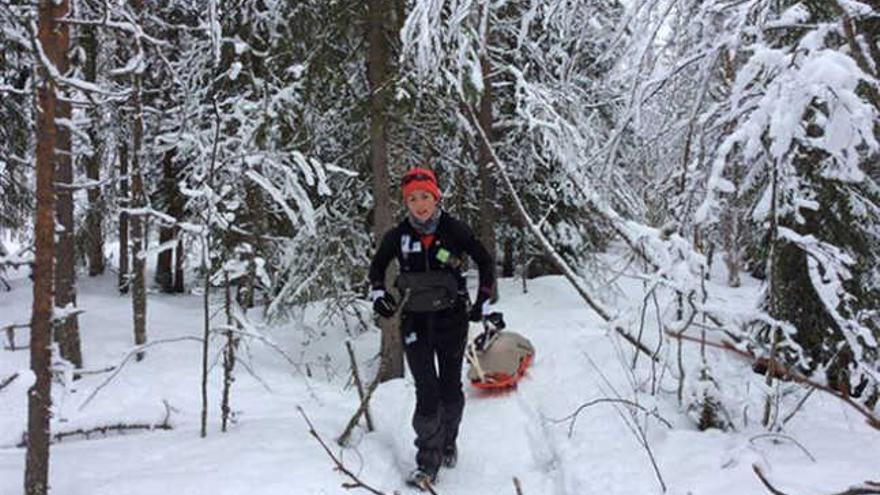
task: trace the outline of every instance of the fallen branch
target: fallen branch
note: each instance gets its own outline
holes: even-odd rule
[[[872,481],[865,481],[862,486],[855,486],[841,492],[837,492],[830,495],[876,495],[880,494],[880,483]],[[776,488],[772,485],[759,467],[755,464],[753,464],[753,470],[764,486],[774,495],[789,495],[786,493]]]
[[[341,472],[353,481],[349,483],[343,483],[343,487],[347,489],[358,488],[364,489],[375,495],[386,495],[386,494],[366,484],[347,468],[332,452],[317,432],[301,406],[296,406],[309,428],[310,435],[316,439],[327,454],[331,458],[335,465],[335,469]]]
[[[810,379],[793,368],[773,358],[762,358],[749,351],[738,348],[731,343],[726,341],[714,342],[667,331],[667,335],[681,340],[701,343],[707,346],[727,351],[747,359],[752,366],[762,361],[769,364],[783,378],[815,389],[835,397],[844,402],[860,414],[865,417],[868,425],[875,429],[880,430],[880,417],[870,409],[863,405],[856,402],[846,393]]]
[[[121,433],[128,431],[144,430],[146,431],[163,430],[167,431],[173,429],[169,421],[172,408],[167,401],[163,401],[165,406],[165,416],[162,422],[154,424],[140,423],[133,424],[121,423],[110,425],[99,426],[87,429],[82,428],[74,430],[55,433],[51,437],[51,443],[53,444],[62,442],[65,438],[77,436],[82,436],[88,441],[92,435],[99,434],[103,436],[113,432]],[[16,446],[22,448],[27,447],[28,440],[26,433],[22,435],[22,441]]]

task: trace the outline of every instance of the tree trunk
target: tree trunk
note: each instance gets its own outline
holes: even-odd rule
[[[91,187],[87,190],[88,204],[88,209],[86,217],[86,233],[87,257],[89,268],[89,276],[102,275],[105,269],[103,225],[103,206],[100,187]],[[92,153],[83,157],[84,166],[88,180],[96,182],[100,180],[100,174],[103,146],[98,125],[101,119],[100,110],[96,104],[87,110],[92,123],[87,130],[92,146]],[[84,26],[82,30],[82,38],[81,43],[85,50],[86,54],[84,73],[86,80],[95,83],[97,79],[97,59],[99,51],[96,27]]]
[[[177,245],[175,249],[175,259],[174,282],[173,292],[178,293],[184,293],[184,274],[183,263],[185,256],[184,247],[182,238],[178,238]]]
[[[55,280],[54,294],[56,308],[63,309],[76,306],[75,237],[73,194],[70,186],[73,182],[71,132],[68,126],[72,124],[70,104],[63,95],[56,95],[55,112],[56,122],[62,118],[67,124],[55,127],[54,188],[56,199],[55,207],[56,221],[56,248],[54,276]],[[78,326],[78,319],[74,314],[55,323],[54,340],[58,343],[61,357],[69,361],[77,368],[82,368],[82,359]],[[61,56],[55,64],[60,73],[64,74],[70,69],[66,56]]]
[[[134,339],[136,345],[143,345],[146,341],[146,303],[145,258],[143,257],[145,233],[145,223],[143,215],[133,215],[130,220],[133,247],[132,254],[132,265],[131,284],[133,317]],[[140,77],[135,75],[133,105],[135,113],[133,129],[132,170],[132,207],[136,209],[145,207],[145,198],[142,178],[141,161],[139,156],[141,152],[143,127],[142,110],[140,95]],[[139,352],[136,357],[138,361],[143,359],[143,352]]]
[[[508,235],[504,238],[503,245],[502,272],[502,277],[513,277],[515,273],[514,243],[514,239],[512,235]]]
[[[131,226],[133,246],[131,286],[132,291],[133,325],[136,346],[146,343],[146,280],[145,276],[146,260],[144,255],[146,234],[144,215],[138,214],[131,217]],[[133,145],[132,150],[131,184],[132,188],[132,208],[139,209],[146,207],[147,203],[143,184],[142,155],[142,145],[144,128],[142,94],[141,88],[142,76],[140,72],[135,72],[132,78],[132,106],[134,113],[132,132]],[[142,4],[141,0],[133,0],[132,6],[137,15],[141,14]],[[140,352],[135,356],[138,361],[143,359],[144,353]]]
[[[28,392],[28,436],[24,484],[24,490],[27,495],[45,495],[48,491],[48,473],[49,461],[51,389],[51,331],[54,249],[54,228],[53,213],[55,200],[52,186],[56,141],[56,89],[53,82],[48,80],[48,71],[41,67],[39,71],[41,77],[38,90],[36,173],[35,262],[33,268],[34,279],[30,347],[31,369],[34,375],[34,382]],[[49,61],[57,66],[65,58],[69,41],[68,25],[54,22],[56,18],[65,16],[69,5],[67,1],[58,2],[42,0],[39,5],[39,23],[38,38]]]
[[[481,241],[490,254],[493,260],[497,259],[495,225],[496,227],[496,187],[493,174],[490,169],[492,160],[488,145],[494,141],[492,108],[493,100],[492,86],[490,78],[491,64],[488,54],[484,52],[480,59],[483,77],[483,92],[481,96],[478,118],[479,124],[490,143],[480,140],[478,154],[478,167],[481,187],[479,236]],[[498,301],[497,284],[492,289],[492,301]],[[488,46],[488,26],[484,42]]]
[[[727,283],[729,287],[738,287],[742,284],[740,275],[741,267],[741,210],[732,205],[727,205],[726,210],[722,215],[722,219],[721,227],[725,253],[723,258],[728,272]]]
[[[120,294],[127,294],[130,286],[129,259],[129,216],[125,211],[121,211],[119,215],[119,262],[118,287]],[[125,142],[119,145],[119,173],[120,177],[119,184],[120,189],[118,203],[123,208],[128,208],[130,205],[128,182],[128,175],[129,171],[128,162],[128,146]]]
[[[172,238],[178,237],[177,244],[174,253],[173,281],[172,292],[179,293],[184,293],[184,271],[183,266],[185,258],[185,253],[183,247],[183,242],[179,235],[179,227],[175,226],[171,230]],[[171,190],[171,198],[169,214],[179,221],[183,218],[184,214],[185,199],[181,193],[178,186],[178,169],[172,160],[172,175],[170,179],[174,181]]]
[[[174,216],[172,212],[172,205],[174,201],[174,191],[176,188],[176,181],[173,164],[173,150],[167,150],[163,157],[163,177],[160,194],[164,204],[163,206],[168,214]],[[174,284],[172,269],[172,250],[168,249],[161,251],[158,255],[155,276],[155,281],[163,292],[168,293],[173,292]],[[159,244],[161,245],[174,239],[175,234],[173,226],[160,226],[159,231]]]
[[[370,92],[370,164],[373,175],[374,217],[373,234],[378,241],[393,224],[387,151],[388,121],[387,109],[389,100],[390,70],[389,66],[390,50],[388,35],[385,31],[385,21],[389,17],[388,2],[381,0],[369,0],[367,4],[367,39],[368,49],[367,72]],[[384,381],[403,376],[403,350],[399,332],[399,322],[395,319],[383,319],[381,326],[382,330],[380,380]]]
[[[157,262],[155,276],[155,281],[159,286],[161,291],[165,293],[170,293],[174,291],[174,284],[172,267],[173,257],[173,249],[165,249],[157,255]],[[173,227],[159,226],[159,244],[162,245],[174,239]]]

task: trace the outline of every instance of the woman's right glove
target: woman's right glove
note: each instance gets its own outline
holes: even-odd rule
[[[397,304],[393,296],[383,290],[375,290],[372,292],[373,304],[373,311],[383,317],[388,318],[392,317],[396,312],[397,308]]]

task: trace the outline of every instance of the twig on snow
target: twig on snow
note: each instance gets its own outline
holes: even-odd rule
[[[782,439],[790,442],[797,446],[812,462],[816,462],[815,458],[805,447],[792,437],[783,434],[777,433],[765,433],[754,436],[749,439],[749,443],[754,443],[754,441],[764,438]]]
[[[3,379],[0,383],[0,390],[4,389],[6,387],[19,376],[19,372],[14,373],[8,377]]]
[[[520,481],[517,477],[513,477],[513,483],[516,490],[516,494],[519,495],[524,495],[523,492]]]
[[[335,464],[335,469],[339,471],[352,480],[352,482],[344,483],[342,486],[347,489],[360,488],[366,490],[375,495],[386,495],[386,494],[368,485],[361,480],[353,473],[335,456],[317,432],[301,406],[297,406],[297,409],[309,427],[309,434],[316,439],[327,454]]]
[[[589,401],[583,404],[570,414],[562,418],[551,420],[558,423],[570,420],[568,437],[572,437],[573,432],[578,415],[584,410],[594,405],[605,403],[619,404],[624,404],[642,411],[654,417],[664,424],[668,428],[672,429],[672,425],[655,411],[651,411],[633,401],[620,398],[610,398],[606,397]]]
[[[837,492],[829,495],[880,495],[880,482],[870,481],[866,481],[860,486],[851,487],[841,492]],[[760,468],[755,464],[753,464],[753,470],[764,486],[774,495],[788,495],[787,493],[778,489],[771,484]]]

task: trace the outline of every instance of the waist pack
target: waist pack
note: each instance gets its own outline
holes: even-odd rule
[[[455,305],[458,291],[458,280],[453,272],[442,270],[434,271],[410,273],[402,273],[398,276],[396,284],[402,296],[407,299],[402,309],[407,312],[427,312],[444,310],[451,308]]]

